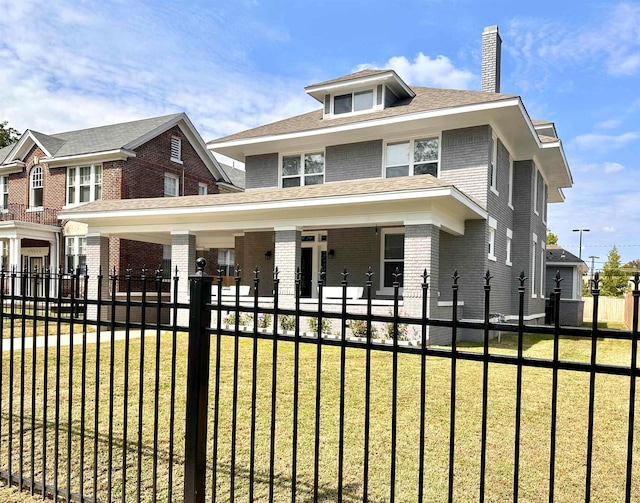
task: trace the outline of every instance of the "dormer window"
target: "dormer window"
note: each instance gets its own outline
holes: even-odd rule
[[[372,89],[368,90],[357,92],[340,95],[334,97],[334,115],[336,115],[356,112],[373,109],[374,104],[374,94]]]

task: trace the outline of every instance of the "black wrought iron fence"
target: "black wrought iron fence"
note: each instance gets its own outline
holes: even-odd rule
[[[591,328],[574,328],[554,326],[525,325],[524,314],[525,276],[520,275],[519,318],[512,323],[496,323],[491,315],[491,278],[488,272],[478,287],[452,275],[453,311],[447,320],[427,317],[428,274],[423,275],[422,314],[404,316],[397,280],[392,301],[381,309],[372,302],[372,273],[364,277],[364,301],[355,305],[347,299],[348,273],[343,274],[341,303],[330,305],[324,303],[322,273],[317,304],[301,304],[299,273],[293,291],[282,295],[277,269],[273,299],[260,299],[260,272],[252,273],[253,301],[241,300],[238,287],[233,301],[222,295],[222,280],[214,287],[201,262],[190,282],[189,303],[179,302],[180,278],[173,277],[171,297],[163,296],[162,271],[143,272],[139,295],[120,297],[116,275],[78,276],[67,298],[49,274],[33,278],[44,286],[27,294],[15,285],[30,278],[0,272],[3,336],[0,363],[0,479],[29,491],[68,501],[555,501],[633,501],[640,497],[640,468],[636,434],[639,277],[633,284],[633,331],[618,331],[598,327],[598,279],[593,283],[594,313]],[[457,295],[460,288],[476,289],[485,299],[483,322],[467,322],[457,319]],[[429,346],[429,334],[433,329],[451,333],[451,345]],[[458,340],[463,329],[477,329],[483,336],[479,345]],[[95,298],[80,296],[78,292],[97,292]],[[241,284],[241,271],[236,270],[236,286]],[[501,332],[501,343],[489,335]]]

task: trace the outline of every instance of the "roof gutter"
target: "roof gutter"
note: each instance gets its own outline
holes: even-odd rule
[[[136,157],[136,153],[130,150],[124,149],[116,149],[114,150],[89,153],[85,154],[56,157],[44,157],[39,160],[48,163],[50,167],[63,167],[91,162],[103,162],[117,160],[124,160],[131,157]]]

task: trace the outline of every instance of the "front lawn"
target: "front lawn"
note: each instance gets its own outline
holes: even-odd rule
[[[127,502],[136,498],[138,473],[138,426],[140,339],[130,341],[129,389],[124,391],[125,341],[115,342],[114,390],[109,390],[109,343],[100,346],[98,460],[98,499],[107,500],[108,408],[111,394],[115,405],[112,500],[120,500],[123,487],[122,411],[126,395],[129,413],[125,486]],[[84,483],[86,496],[92,496],[92,475],[96,345],[87,347],[86,417],[81,423],[81,348],[73,349],[73,378],[69,387],[69,347],[60,348],[61,413],[60,456],[54,460],[55,348],[50,349],[48,370],[47,483],[51,485],[54,465],[59,465],[61,486],[66,479],[68,389],[73,389],[71,442],[72,491],[79,491],[81,424],[85,425]],[[596,388],[592,501],[624,501],[629,377],[597,375]],[[589,374],[559,371],[556,476],[556,501],[584,501]],[[552,370],[524,367],[520,486],[520,501],[541,501],[548,498],[551,391]],[[516,369],[513,365],[490,364],[489,377],[486,501],[512,501],[513,476]],[[458,361],[457,374],[454,501],[478,500],[482,409],[482,362]],[[425,501],[446,501],[449,455],[450,359],[431,357],[427,359]],[[417,501],[420,394],[420,356],[398,355],[398,369],[396,501]],[[388,352],[372,351],[369,501],[389,500],[391,419],[392,357]],[[346,353],[344,501],[362,501],[365,376],[365,350],[349,348]],[[320,489],[321,501],[336,501],[340,379],[340,348],[322,347]],[[281,341],[278,345],[275,467],[275,501],[290,501],[291,484],[294,343]],[[300,360],[297,500],[312,502],[313,488],[316,350],[315,344],[300,345]],[[255,501],[264,501],[268,494],[271,403],[272,341],[258,341]],[[253,340],[239,340],[238,402],[235,499],[247,501],[248,483]],[[217,493],[219,501],[229,500],[232,421],[234,344],[233,337],[222,338]],[[150,502],[152,489],[156,339],[154,335],[145,338],[143,377],[144,394],[141,459],[141,500]],[[167,501],[172,334],[162,334],[160,342],[160,365],[158,451],[158,500]],[[177,336],[175,443],[176,455],[172,487],[174,501],[182,500],[187,339],[183,333]],[[41,468],[43,354],[39,349],[36,360],[37,393],[34,470],[38,479]],[[631,345],[626,341],[598,341],[598,362],[629,366]],[[3,354],[0,468],[7,469],[8,437],[8,354]],[[590,339],[566,338],[561,341],[561,358],[582,361],[590,359]],[[529,335],[524,339],[525,357],[551,358],[553,342],[549,336]],[[30,451],[31,351],[25,353],[25,453]],[[20,357],[14,361],[13,452],[18,453]],[[208,462],[211,468],[212,456],[214,371],[216,339],[212,336]],[[491,352],[516,354],[516,336],[503,335],[500,343],[492,341]],[[640,499],[640,447],[635,447],[633,496]],[[482,351],[481,345],[465,344],[460,351]],[[25,460],[25,475],[30,476],[31,466],[28,454]],[[207,473],[207,498],[211,493],[211,472]],[[636,438],[640,438],[640,420],[635,423]]]

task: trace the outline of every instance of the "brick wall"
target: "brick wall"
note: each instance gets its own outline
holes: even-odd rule
[[[370,178],[380,178],[382,175],[382,140],[375,140],[365,142],[346,144],[327,147],[325,161],[326,165],[325,172],[325,181],[329,182]]]
[[[370,266],[374,272],[373,281],[373,293],[380,288],[380,247],[381,239],[380,230],[376,236],[375,227],[364,227],[360,228],[329,229],[327,233],[327,250],[333,249],[335,253],[334,257],[327,258],[327,270],[326,283],[330,286],[339,286],[343,280],[341,274],[346,266],[349,273],[348,281],[351,286],[364,286],[366,281],[366,273]]]
[[[247,156],[245,164],[245,184],[247,190],[259,188],[274,187],[278,187],[278,153],[272,153],[253,156]]]

